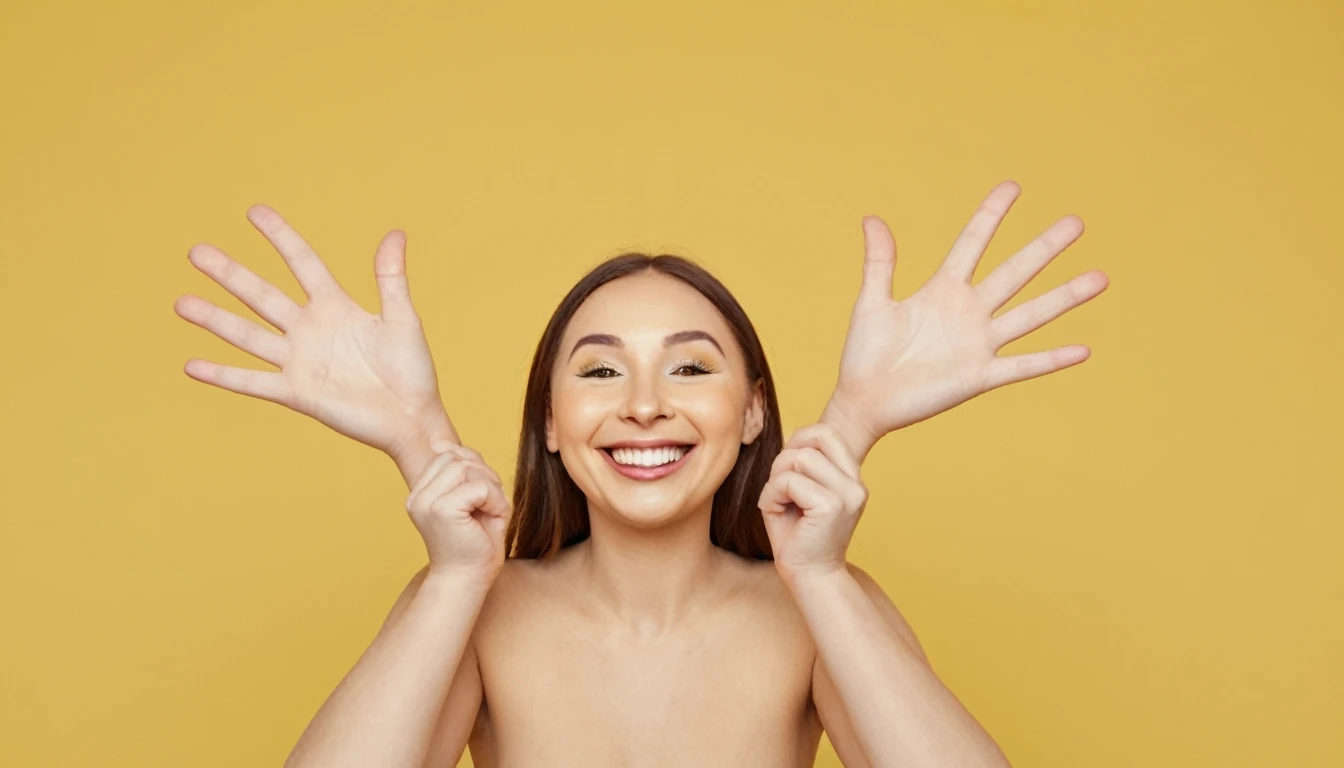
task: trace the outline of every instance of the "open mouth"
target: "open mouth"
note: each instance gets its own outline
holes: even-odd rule
[[[691,444],[644,449],[621,447],[600,449],[609,464],[619,473],[632,479],[645,480],[657,479],[671,474],[685,464],[698,446]]]

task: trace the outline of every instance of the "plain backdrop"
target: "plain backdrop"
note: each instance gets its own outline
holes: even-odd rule
[[[1004,178],[1024,187],[977,274],[979,279],[1061,216],[1082,216],[1087,232],[1008,307],[1096,267],[1111,276],[1107,293],[1003,351],[1007,355],[1084,342],[1093,355],[1079,367],[993,392],[883,440],[863,469],[872,494],[850,556],[880,581],[915,628],[939,674],[1019,766],[1344,765],[1337,726],[1344,711],[1340,339],[1344,12],[1338,2],[929,3],[7,2],[0,9],[0,328],[0,608],[0,763],[15,766],[278,766],[324,699],[361,654],[424,552],[402,506],[406,489],[390,460],[281,407],[208,387],[182,373],[187,358],[268,367],[173,314],[174,299],[192,292],[250,317],[250,312],[187,262],[188,248],[207,240],[301,299],[281,260],[243,216],[258,201],[285,214],[367,309],[377,310],[372,252],[389,228],[408,231],[410,288],[427,328],[448,406],[464,438],[511,480],[526,365],[559,298],[594,263],[628,248],[679,253],[706,265],[736,293],[761,333],[780,388],[786,431],[815,420],[830,390],[861,268],[863,214],[883,216],[898,240],[897,295],[909,295],[931,274],[983,196]],[[840,764],[824,743],[817,765]]]

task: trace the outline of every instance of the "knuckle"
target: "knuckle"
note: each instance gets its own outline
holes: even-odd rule
[[[218,327],[222,310],[214,304],[208,300],[202,298],[192,302],[194,309],[194,313],[200,324],[211,328]]]
[[[458,489],[464,496],[475,497],[486,495],[489,491],[489,485],[485,482],[479,479],[467,480],[459,485]]]
[[[229,257],[218,261],[211,265],[221,282],[232,282],[240,275],[241,265]]]
[[[448,461],[444,461],[434,460],[434,467],[430,469],[430,480],[436,480],[440,477],[450,477],[449,472],[453,472],[453,464],[448,463]]]
[[[446,514],[451,511],[452,498],[450,494],[444,494],[431,501],[423,510],[422,517],[428,517]]]
[[[453,486],[454,489],[459,488],[471,482],[473,477],[470,465],[463,462],[457,462],[448,470],[452,472]]]
[[[799,449],[797,467],[810,467],[815,470],[828,462],[827,458],[821,451],[814,447],[810,446]]]
[[[852,491],[849,495],[849,501],[848,506],[852,511],[856,512],[865,505],[868,498],[868,495],[865,489],[859,488]]]
[[[422,517],[427,510],[429,505],[423,497],[423,494],[418,494],[408,501],[406,505],[407,512],[414,518]]]
[[[1066,291],[1062,301],[1058,302],[1067,308],[1079,302],[1088,295],[1090,289],[1091,283],[1090,275],[1082,275],[1071,280],[1066,286]]]

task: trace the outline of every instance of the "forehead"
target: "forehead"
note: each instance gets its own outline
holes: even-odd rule
[[[734,337],[728,324],[712,303],[694,288],[678,279],[656,272],[644,272],[619,278],[596,289],[575,312],[564,334],[565,352],[579,337],[592,333],[609,333],[636,344],[648,341],[660,344],[665,335],[684,330],[704,330],[713,335],[730,355],[735,351]]]

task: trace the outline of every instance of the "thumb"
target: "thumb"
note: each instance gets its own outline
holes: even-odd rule
[[[405,261],[406,235],[403,231],[394,229],[386,234],[380,243],[375,254],[375,276],[378,286],[380,301],[380,313],[384,320],[399,322],[418,322],[418,318],[412,305],[409,290]]]
[[[863,218],[863,225],[865,249],[863,278],[858,299],[858,303],[872,303],[891,300],[892,282],[896,258],[896,248],[893,236],[885,222],[879,217],[870,215]]]

